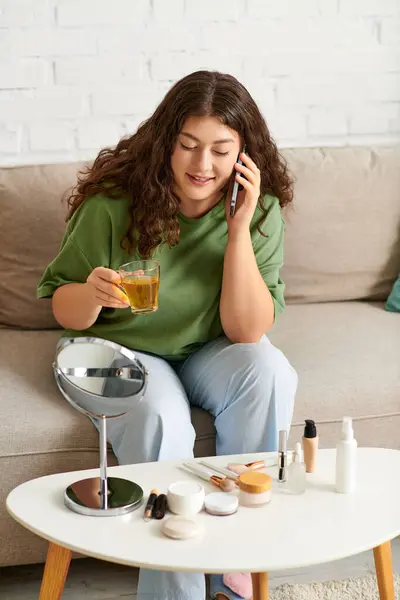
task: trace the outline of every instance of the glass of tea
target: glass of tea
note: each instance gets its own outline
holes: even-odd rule
[[[158,301],[160,278],[160,262],[152,260],[138,260],[123,265],[118,269],[121,279],[121,286],[129,300],[132,313],[137,314],[149,314],[158,310]]]

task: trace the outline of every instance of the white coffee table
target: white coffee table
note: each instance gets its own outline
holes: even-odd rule
[[[368,448],[359,448],[358,453],[358,474],[357,489],[355,495],[341,495],[334,492],[335,451],[320,450],[317,473],[308,475],[308,488],[303,496],[290,495],[276,480],[276,466],[266,470],[274,477],[272,502],[260,508],[240,508],[236,514],[228,517],[214,517],[202,512],[198,517],[204,527],[204,536],[186,541],[176,541],[166,538],[160,531],[161,521],[143,522],[143,508],[121,517],[87,517],[72,512],[63,505],[64,488],[82,476],[82,472],[66,473],[39,478],[20,485],[10,493],[7,499],[8,512],[23,526],[50,542],[39,600],[58,600],[61,596],[73,551],[107,561],[151,569],[208,573],[249,572],[253,574],[254,600],[266,600],[268,596],[268,572],[312,565],[336,560],[373,548],[380,595],[381,600],[394,600],[394,591],[390,540],[400,534],[400,451]],[[132,479],[143,487],[146,499],[150,489],[157,488],[161,494],[173,480],[193,478],[179,467],[178,463],[160,462],[109,468],[109,474]],[[232,457],[215,457],[208,459],[222,466],[232,461],[243,462],[265,458],[272,462],[276,455],[251,454]],[[85,471],[88,476],[98,475],[98,470]],[[204,481],[207,492],[216,490]]]

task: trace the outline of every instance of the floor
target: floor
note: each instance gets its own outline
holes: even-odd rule
[[[72,562],[68,576],[62,600],[132,600],[137,597],[135,593],[137,577],[137,571],[123,566],[97,561],[93,559],[79,559]],[[339,561],[311,568],[285,572],[270,575],[270,584],[271,590],[284,583],[307,583],[318,581],[361,577],[371,572],[374,568],[372,551]],[[37,600],[39,591],[43,565],[30,565],[19,567],[11,567],[0,569],[0,600]],[[393,565],[394,571],[400,573],[400,536],[392,542]]]

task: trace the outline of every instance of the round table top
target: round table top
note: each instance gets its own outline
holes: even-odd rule
[[[291,495],[283,484],[278,483],[276,465],[265,469],[273,478],[272,499],[269,504],[256,508],[239,507],[237,514],[220,517],[201,512],[195,517],[203,526],[202,536],[184,541],[171,540],[161,533],[162,521],[152,520],[146,523],[143,519],[143,506],[127,515],[115,517],[88,517],[73,512],[64,505],[64,489],[78,479],[99,475],[99,470],[72,472],[47,476],[26,482],[13,490],[7,498],[7,509],[15,519],[29,530],[50,541],[85,555],[112,562],[153,569],[215,573],[235,572],[264,572],[299,567],[331,561],[356,554],[379,545],[400,534],[400,451],[360,447],[357,451],[357,480],[356,491],[350,495],[337,494],[334,489],[335,467],[335,450],[319,450],[317,472],[307,475],[307,489],[303,495]],[[128,478],[142,486],[146,499],[151,489],[156,488],[159,493],[166,492],[168,485],[174,481],[185,479],[203,483],[207,494],[216,488],[181,469],[178,462],[159,462],[108,468],[108,475]],[[248,454],[226,457],[214,457],[207,459],[217,465],[226,467],[229,462],[247,462],[264,458],[270,463],[275,462],[276,454]]]

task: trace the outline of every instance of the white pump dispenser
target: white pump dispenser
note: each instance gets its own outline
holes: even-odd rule
[[[355,490],[356,478],[356,465],[357,443],[354,437],[352,423],[352,419],[349,417],[343,417],[342,426],[342,432],[341,439],[337,445],[336,454],[336,492],[344,494],[350,493]]]

